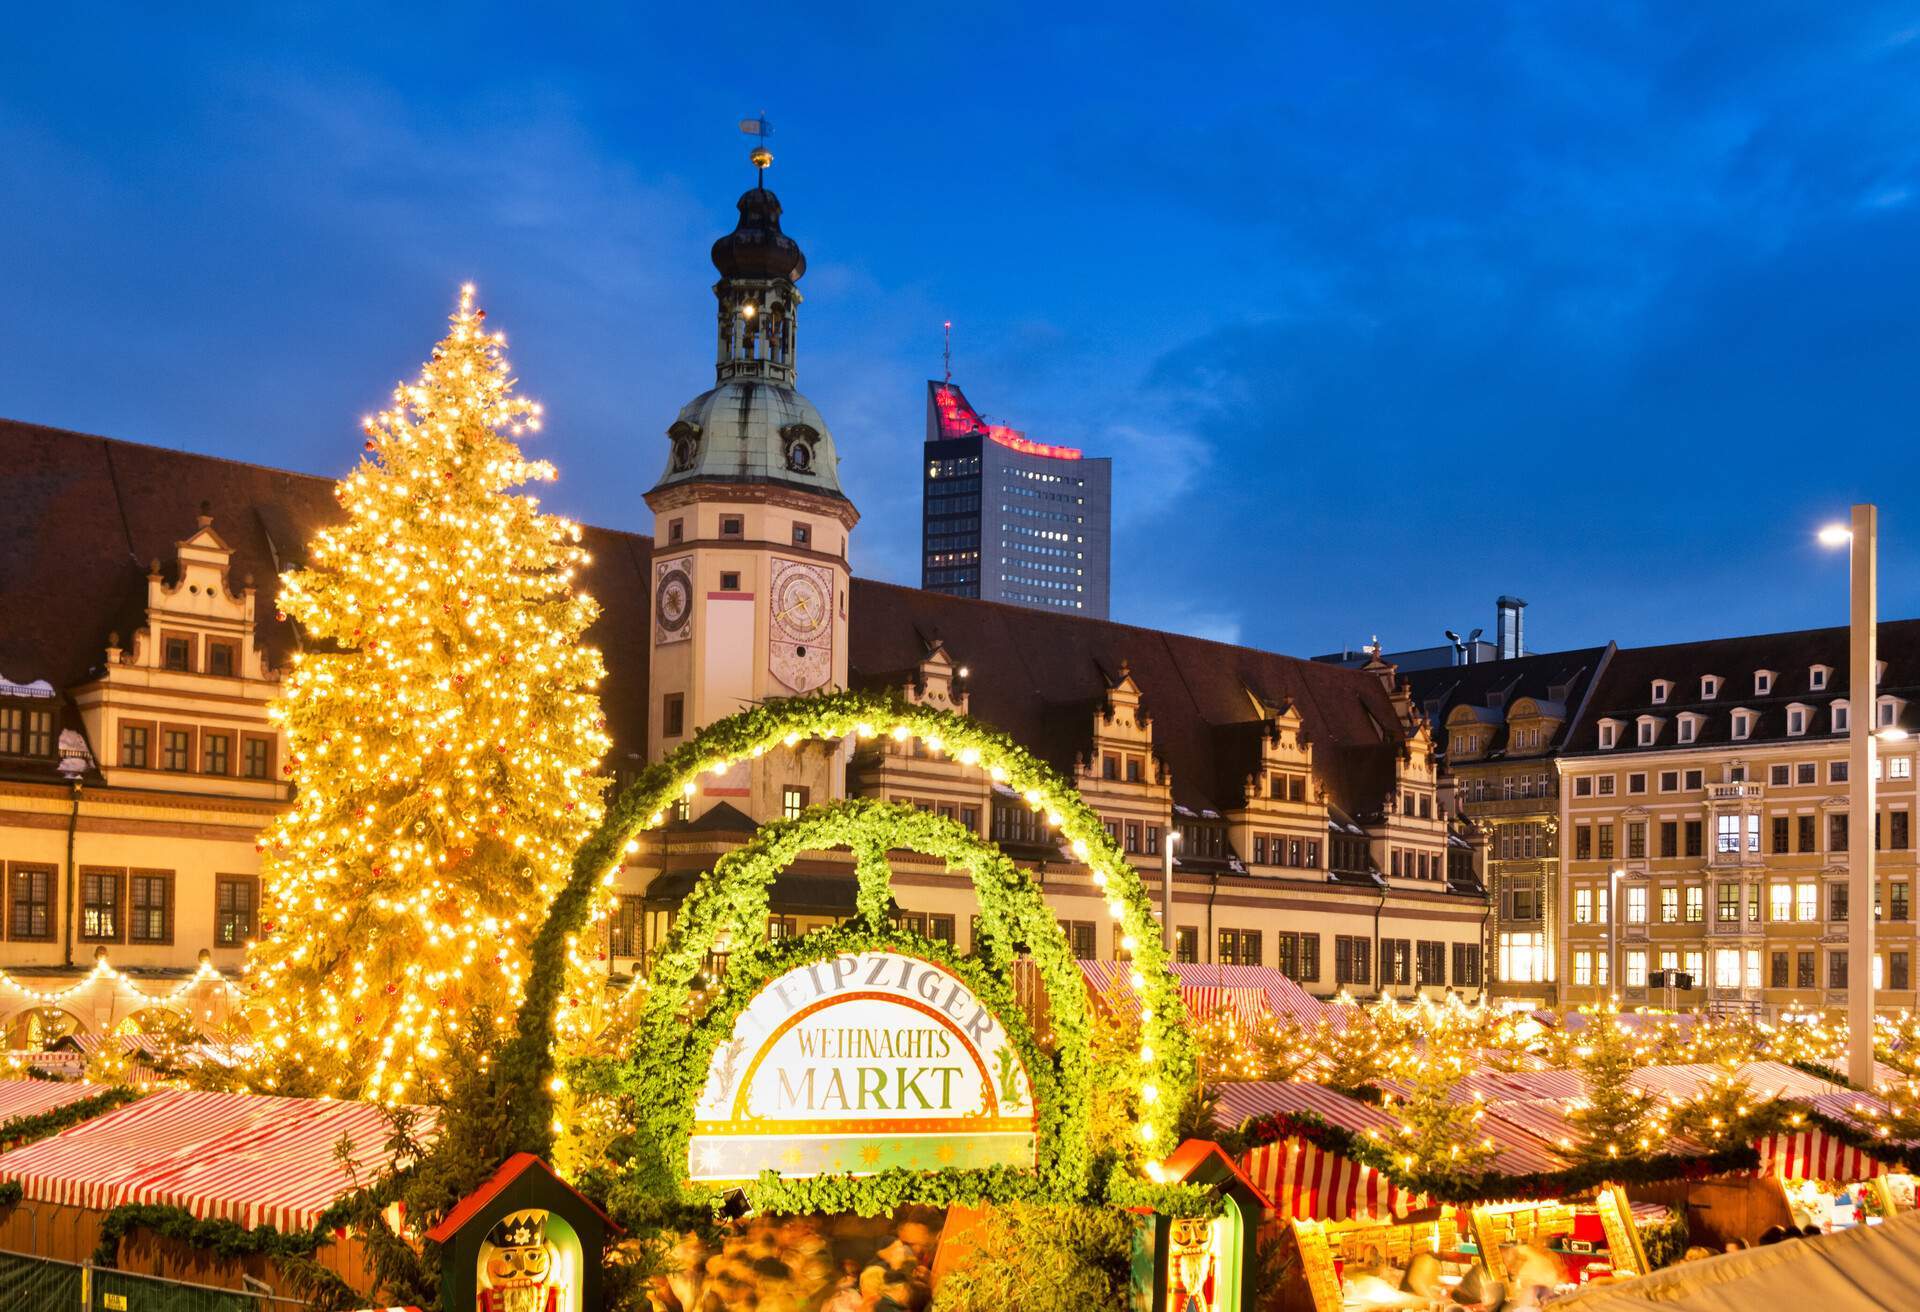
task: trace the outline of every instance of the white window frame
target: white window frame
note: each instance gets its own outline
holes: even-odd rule
[[[1833,668],[1817,663],[1809,668],[1809,686],[1811,690],[1817,691],[1824,690],[1828,685]]]
[[[1744,741],[1751,737],[1755,716],[1750,712],[1743,709],[1736,709],[1731,716],[1731,738],[1736,741]]]
[[[1657,679],[1652,682],[1651,691],[1651,704],[1661,705],[1667,702],[1673,685],[1669,680]]]
[[[1601,720],[1598,727],[1598,742],[1601,750],[1613,750],[1618,744],[1618,723],[1611,720]]]
[[[1638,746],[1652,746],[1657,744],[1659,732],[1662,721],[1658,717],[1642,716],[1637,720],[1637,736],[1636,741]]]
[[[1722,676],[1712,675],[1701,676],[1701,700],[1708,701],[1716,699],[1723,684]]]
[[[1787,731],[1789,736],[1803,736],[1810,721],[1812,708],[1804,704],[1795,702],[1787,706]]]
[[[1850,702],[1846,699],[1836,699],[1831,705],[1832,733],[1844,733],[1848,731],[1850,720]]]
[[[1754,692],[1756,696],[1765,696],[1771,693],[1776,676],[1776,672],[1769,670],[1760,670],[1755,672],[1754,679]]]

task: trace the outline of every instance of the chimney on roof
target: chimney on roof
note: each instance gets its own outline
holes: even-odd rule
[[[1497,600],[1497,659],[1513,659],[1525,654],[1523,633],[1524,623],[1524,610],[1528,604],[1525,600],[1509,595],[1502,595]]]

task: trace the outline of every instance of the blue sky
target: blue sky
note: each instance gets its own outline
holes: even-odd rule
[[[561,466],[550,503],[590,521],[643,530],[670,419],[711,377],[708,247],[751,178],[736,120],[765,107],[777,124],[773,184],[810,259],[800,337],[801,384],[831,422],[857,506],[856,569],[915,583],[923,381],[939,372],[941,320],[955,320],[955,377],[994,418],[1116,458],[1115,617],[1308,654],[1378,635],[1397,648],[1490,622],[1497,593],[1527,596],[1533,646],[1655,642],[1843,621],[1845,564],[1812,546],[1812,527],[1863,497],[1883,507],[1882,613],[1920,615],[1920,498],[1913,454],[1920,395],[1920,7],[1746,3],[1626,5],[1107,6],[1096,23],[1062,23],[1027,6],[655,8],[240,6],[165,16],[99,7],[15,19],[0,55],[0,415],[337,475],[359,455],[358,421],[428,350],[462,280],[472,278],[551,422],[533,449]]]

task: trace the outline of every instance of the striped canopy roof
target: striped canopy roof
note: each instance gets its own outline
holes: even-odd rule
[[[1177,963],[1170,966],[1180,983],[1180,991],[1190,1017],[1195,1020],[1207,1019],[1226,1007],[1250,1022],[1264,1013],[1311,1026],[1330,1010],[1327,1005],[1312,997],[1303,987],[1274,968]],[[1138,995],[1123,986],[1132,967],[1125,962],[1081,960],[1077,963],[1090,991],[1097,1000],[1120,999],[1122,1006],[1138,1009]]]
[[[1398,1119],[1381,1109],[1314,1084],[1295,1082],[1251,1082],[1216,1085],[1219,1100],[1214,1122],[1221,1127],[1234,1127],[1248,1119],[1283,1113],[1313,1113],[1334,1126],[1358,1135],[1373,1131],[1390,1139],[1400,1129]],[[1508,1175],[1543,1173],[1562,1169],[1568,1164],[1550,1149],[1551,1142],[1524,1124],[1506,1122],[1491,1109],[1481,1124],[1486,1137],[1495,1142],[1493,1169]]]
[[[40,1114],[101,1093],[106,1086],[85,1083],[30,1079],[0,1081],[0,1137],[4,1137],[4,1127],[11,1122]]]
[[[361,1184],[391,1164],[384,1146],[391,1131],[381,1108],[364,1103],[179,1090],[158,1093],[0,1157],[0,1180],[19,1180],[28,1199],[102,1211],[128,1202],[177,1205],[202,1218],[226,1218],[248,1227],[271,1225],[284,1231],[312,1227],[330,1204],[354,1187],[335,1158],[335,1146],[344,1136],[352,1141],[356,1178]]]

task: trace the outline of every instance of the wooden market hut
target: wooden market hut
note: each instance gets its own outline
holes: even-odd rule
[[[197,1219],[222,1218],[248,1229],[270,1225],[283,1233],[313,1228],[335,1201],[393,1165],[386,1146],[391,1131],[383,1109],[368,1103],[166,1089],[74,1125],[55,1135],[0,1155],[0,1181],[18,1181],[23,1202],[0,1211],[0,1249],[72,1263],[90,1261],[99,1243],[106,1214],[122,1204],[157,1204],[180,1208]],[[279,1293],[288,1289],[283,1275],[265,1258],[227,1259],[137,1230],[121,1244],[121,1269],[194,1282],[237,1287],[243,1274]],[[361,1244],[343,1232],[322,1244],[313,1259],[357,1288],[367,1288],[368,1276]],[[9,1086],[28,1083],[50,1090],[97,1092],[97,1086],[0,1081],[0,1109],[25,1094]],[[343,1141],[350,1144],[351,1176],[337,1154]]]

